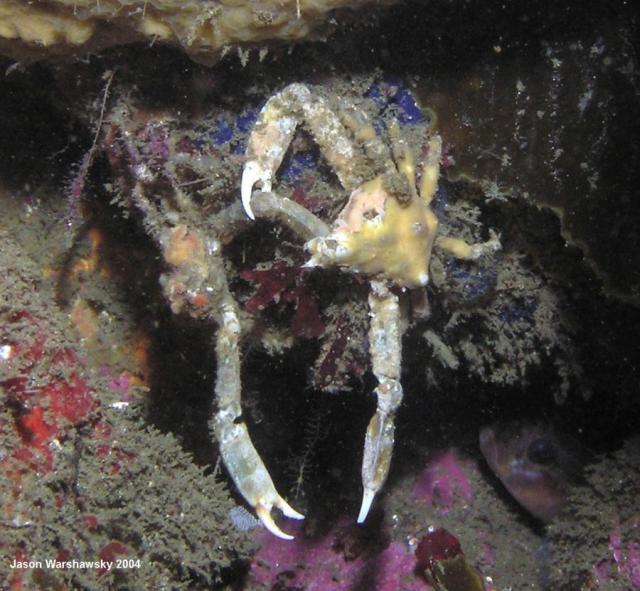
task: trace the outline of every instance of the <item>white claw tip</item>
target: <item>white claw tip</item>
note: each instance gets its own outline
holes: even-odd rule
[[[253,187],[258,180],[261,180],[260,168],[257,162],[252,160],[246,163],[243,172],[241,184],[241,198],[243,207],[245,212],[250,219],[255,220],[255,216],[251,207],[251,199]]]
[[[292,518],[298,520],[303,520],[304,516],[292,508],[285,500],[280,497],[275,504],[282,512],[286,517]]]
[[[374,498],[376,493],[372,489],[365,488],[364,492],[361,506],[359,514],[357,519],[357,523],[361,524],[365,521],[368,514]]]

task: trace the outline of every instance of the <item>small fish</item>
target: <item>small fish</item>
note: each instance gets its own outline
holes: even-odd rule
[[[539,424],[510,423],[486,427],[481,430],[479,438],[480,448],[489,466],[513,497],[531,514],[547,524],[558,516],[566,506],[573,486],[581,482],[582,470],[586,461],[586,451],[573,439],[558,433],[551,427]]]

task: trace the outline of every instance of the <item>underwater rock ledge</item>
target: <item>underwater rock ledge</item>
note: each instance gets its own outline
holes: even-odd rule
[[[289,42],[321,38],[331,25],[337,24],[336,11],[340,9],[358,9],[367,5],[382,6],[390,4],[395,0],[265,0],[260,2],[227,0],[208,2],[193,0],[178,3],[167,0],[134,0],[128,3],[117,0],[105,0],[97,3],[91,0],[26,3],[19,0],[0,0],[0,53],[25,61],[59,55],[75,55],[138,41],[161,42],[180,47],[195,61],[212,64],[234,47],[241,48],[274,40],[280,40]]]

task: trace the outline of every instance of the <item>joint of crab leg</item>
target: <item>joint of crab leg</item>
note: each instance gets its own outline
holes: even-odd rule
[[[309,261],[303,266],[312,268],[318,266],[329,266],[343,263],[352,253],[351,249],[348,244],[348,240],[346,234],[336,231],[327,236],[320,236],[312,239],[305,244],[305,249],[312,255]]]
[[[305,241],[328,235],[330,230],[327,224],[304,207],[294,201],[271,192],[254,191],[252,198],[252,212],[256,217],[265,219],[283,224]],[[225,245],[232,241],[234,237],[248,226],[251,222],[241,203],[233,203],[207,220],[221,244]]]

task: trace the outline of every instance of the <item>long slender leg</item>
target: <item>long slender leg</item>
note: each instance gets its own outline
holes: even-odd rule
[[[281,531],[272,519],[271,510],[275,505],[288,517],[299,519],[304,517],[290,507],[278,493],[268,472],[251,441],[247,428],[242,419],[240,357],[239,346],[241,335],[238,306],[229,290],[223,260],[216,251],[222,247],[212,242],[208,243],[215,250],[211,251],[205,247],[205,241],[199,231],[181,224],[172,228],[162,228],[156,237],[162,249],[164,259],[173,269],[162,278],[164,291],[174,311],[184,310],[196,318],[212,318],[217,322],[216,345],[217,371],[215,389],[218,409],[211,421],[211,428],[218,441],[222,459],[236,486],[248,503],[253,507],[267,529],[275,535],[284,539],[293,539],[290,535]],[[140,202],[150,216],[154,212],[149,203]]]
[[[377,409],[368,426],[365,440],[362,470],[363,490],[363,499],[357,520],[360,524],[365,520],[375,496],[385,482],[388,473],[393,450],[395,413],[402,400],[403,393],[400,381],[401,361],[401,343],[402,337],[398,297],[389,290],[383,282],[372,280],[369,301],[371,320],[369,335],[373,372],[379,382],[375,391],[377,398]]]
[[[304,207],[288,198],[281,197],[274,193],[265,193],[257,190],[253,196],[253,212],[257,218],[262,218],[279,223],[287,227],[305,241],[321,236],[327,236],[331,231],[327,224]],[[241,231],[251,223],[244,211],[241,204],[235,202],[218,213],[210,220],[211,227],[222,244],[227,244]]]
[[[220,293],[221,297],[216,315],[219,325],[216,340],[217,374],[215,388],[218,410],[212,421],[212,428],[218,441],[223,461],[236,486],[246,500],[255,510],[258,516],[269,531],[278,537],[289,540],[294,538],[280,530],[273,520],[271,510],[274,506],[280,509],[285,516],[296,519],[305,518],[293,509],[278,493],[268,472],[251,441],[247,428],[242,420],[241,407],[240,357],[239,352],[240,327],[237,305],[224,285]],[[224,268],[218,270],[224,278]]]

